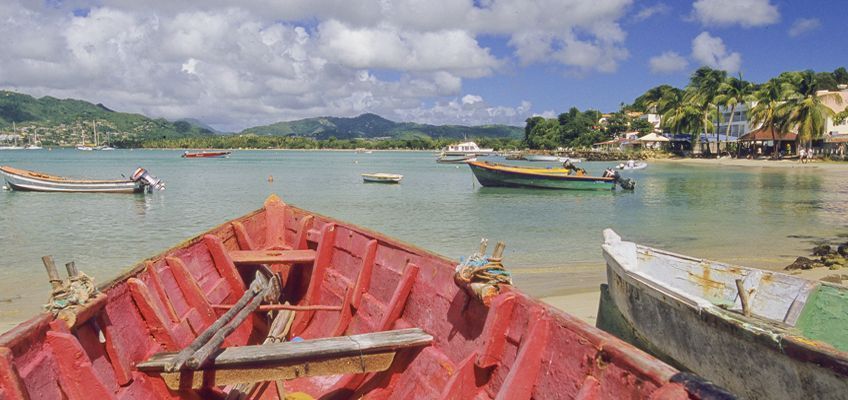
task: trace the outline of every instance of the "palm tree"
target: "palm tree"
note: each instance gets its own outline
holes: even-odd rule
[[[715,100],[716,104],[726,107],[730,107],[730,117],[727,123],[725,149],[728,147],[728,142],[731,129],[731,125],[736,107],[740,104],[744,104],[753,100],[754,84],[743,80],[740,72],[738,79],[737,77],[730,77],[721,84],[719,88],[719,93]]]
[[[663,110],[662,118],[662,127],[673,133],[677,133],[688,132],[694,136],[701,128],[703,114],[697,105],[688,100],[689,96],[682,90],[677,89],[667,92],[658,104],[659,108]]]
[[[817,94],[819,83],[813,71],[809,70],[803,72],[793,73],[789,82],[792,89],[787,102],[781,105],[785,114],[784,127],[797,130],[797,138],[799,145],[806,143],[808,148],[812,139],[817,139],[823,136],[826,126],[826,117],[833,117],[837,114],[821,101],[826,98],[830,98],[838,105],[842,105],[842,98],[838,93]]]
[[[645,92],[639,99],[645,111],[656,114],[660,116],[660,126],[662,126],[662,115],[669,109],[663,105],[668,101],[668,97],[679,94],[680,89],[667,85],[661,85],[652,88]]]
[[[777,157],[778,152],[777,143],[777,131],[786,126],[784,109],[780,108],[781,104],[786,100],[792,91],[792,87],[785,81],[783,77],[776,77],[761,85],[759,89],[755,91],[753,97],[757,104],[749,111],[749,116],[752,124],[761,126],[765,129],[771,129],[774,146],[774,152],[773,157]]]
[[[692,88],[691,97],[691,101],[701,107],[704,121],[702,125],[705,135],[714,128],[709,115],[713,107],[715,108],[716,118],[717,122],[719,118],[719,107],[715,100],[719,93],[719,89],[727,77],[726,71],[713,69],[707,66],[703,66],[696,70],[690,78],[689,88]],[[718,132],[716,131],[717,150],[721,150],[719,148]]]

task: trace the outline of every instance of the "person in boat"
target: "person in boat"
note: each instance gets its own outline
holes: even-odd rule
[[[572,162],[570,160],[566,160],[563,164],[563,168],[567,170],[567,174],[570,175],[584,176],[586,173],[585,169],[574,166]]]
[[[631,159],[627,161],[627,167],[632,169],[635,165],[635,161]]]

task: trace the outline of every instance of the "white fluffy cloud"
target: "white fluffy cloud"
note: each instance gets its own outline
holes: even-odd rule
[[[769,0],[698,0],[693,3],[693,16],[705,26],[722,26],[739,25],[745,27],[755,27],[769,25],[778,22],[780,18],[780,14],[776,6],[772,5]]]
[[[650,70],[654,73],[672,73],[684,70],[688,65],[686,58],[673,51],[668,51],[651,58],[649,61]]]
[[[10,0],[0,3],[0,38],[0,87],[38,95],[73,97],[106,104],[112,108],[168,118],[196,117],[222,129],[238,129],[257,124],[321,115],[352,115],[371,111],[389,118],[438,123],[522,123],[532,112],[528,101],[509,106],[492,105],[475,95],[463,95],[464,81],[502,73],[515,64],[545,64],[580,73],[613,72],[629,54],[624,44],[627,35],[618,22],[627,12],[633,0],[504,0],[494,1],[414,0],[376,1],[366,0],[245,0],[237,4],[225,0],[187,1],[75,0],[36,2],[25,0]],[[481,36],[505,39],[511,52],[496,54],[481,42]]]
[[[634,19],[638,21],[643,21],[648,19],[656,15],[667,14],[671,9],[669,6],[663,3],[658,3],[651,6],[647,6],[642,8],[634,15]]]
[[[800,18],[795,20],[788,32],[789,36],[793,37],[797,37],[814,30],[820,28],[821,24],[820,20],[816,18]]]
[[[741,64],[741,55],[737,52],[728,52],[722,39],[718,37],[713,37],[707,32],[703,32],[692,40],[692,58],[703,64],[711,67],[725,70],[732,74],[739,71]]]

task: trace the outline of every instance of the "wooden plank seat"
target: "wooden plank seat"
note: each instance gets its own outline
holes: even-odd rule
[[[311,263],[315,261],[317,251],[309,249],[303,250],[239,250],[229,251],[229,255],[235,265],[260,264],[284,264]]]
[[[214,355],[206,366],[198,370],[185,370],[167,373],[167,367],[177,353],[157,353],[146,361],[137,365],[137,369],[148,374],[159,374],[170,389],[195,389],[203,387],[250,383],[313,376],[320,376],[385,371],[390,367],[398,350],[426,346],[432,343],[433,337],[418,327],[364,334],[308,340],[300,342],[287,342],[225,348]]]

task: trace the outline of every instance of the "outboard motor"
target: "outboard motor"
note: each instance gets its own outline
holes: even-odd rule
[[[635,190],[636,181],[630,178],[622,178],[619,172],[615,170],[608,169],[605,173],[606,176],[608,171],[610,176],[611,176],[616,184],[625,190]]]
[[[135,182],[140,182],[147,187],[149,193],[155,189],[160,191],[165,189],[165,184],[160,179],[153,176],[146,170],[140,167],[135,170],[130,179]]]

